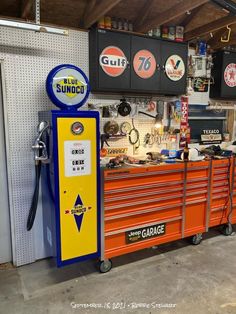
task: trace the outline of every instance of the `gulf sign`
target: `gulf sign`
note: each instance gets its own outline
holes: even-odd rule
[[[105,48],[104,48],[100,55],[99,60],[100,65],[105,73],[110,76],[112,77],[116,77],[121,75],[125,70],[128,64],[127,58],[126,57],[123,51],[119,48],[115,46],[109,46]]]

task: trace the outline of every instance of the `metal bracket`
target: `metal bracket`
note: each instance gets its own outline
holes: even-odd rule
[[[40,0],[35,0],[35,20],[36,24],[40,24]]]

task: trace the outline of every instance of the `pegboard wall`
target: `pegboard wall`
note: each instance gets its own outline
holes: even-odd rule
[[[38,259],[46,257],[43,241],[42,214],[41,198],[39,198],[39,206],[34,226],[31,232],[26,232],[26,223],[34,188],[34,161],[31,147],[35,139],[38,120],[38,111],[49,110],[55,108],[47,97],[45,87],[45,80],[50,70],[58,64],[69,63],[80,66],[88,76],[89,59],[88,50],[88,33],[79,31],[69,31],[69,36],[61,36],[0,27],[0,59],[3,66],[3,74],[5,90],[4,107],[5,125],[7,137],[7,149],[8,175],[10,199],[10,209],[13,251],[13,262],[17,266],[33,262]],[[90,95],[89,103],[98,103],[109,104],[120,99],[120,96]],[[149,132],[154,123],[149,119],[144,118],[136,126],[140,129],[141,141],[145,132]],[[128,145],[127,137],[117,142],[112,142],[112,146]],[[142,147],[140,153],[145,153],[150,147]],[[123,118],[118,118],[119,123],[128,120]]]

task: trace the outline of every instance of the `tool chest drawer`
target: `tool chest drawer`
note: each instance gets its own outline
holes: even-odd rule
[[[124,254],[156,245],[162,243],[173,241],[181,238],[181,217],[177,217],[170,220],[164,220],[152,221],[148,224],[139,224],[134,227],[126,228],[114,231],[106,232],[105,235],[105,257],[108,258]]]

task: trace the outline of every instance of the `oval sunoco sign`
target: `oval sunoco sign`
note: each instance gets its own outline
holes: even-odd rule
[[[123,51],[119,48],[115,46],[109,46],[105,48],[104,48],[100,55],[99,60],[100,65],[105,73],[110,76],[112,77],[116,77],[121,75],[125,70],[128,64],[127,59]]]

